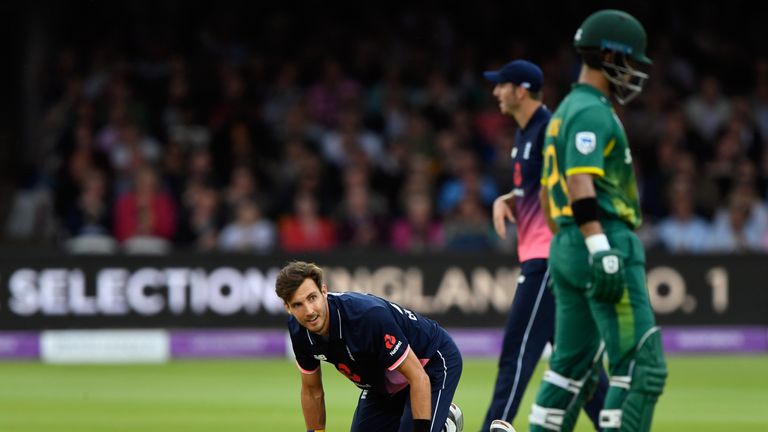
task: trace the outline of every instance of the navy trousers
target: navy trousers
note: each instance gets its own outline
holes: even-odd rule
[[[547,343],[553,341],[555,317],[555,300],[547,285],[549,277],[547,259],[532,259],[524,261],[521,265],[521,274],[506,325],[493,397],[484,422],[481,431],[486,432],[493,420],[500,419],[511,423],[518,412],[519,406],[527,385]],[[605,371],[601,369],[600,380],[593,398],[583,407],[598,431],[598,420],[608,386],[608,379]]]
[[[351,428],[351,432],[412,432],[412,414],[410,402],[410,386],[394,394],[388,394],[376,393],[365,390],[361,393],[353,419]],[[453,398],[461,375],[463,364],[460,353],[454,342],[447,333],[443,333],[445,340],[424,368],[430,379],[432,396],[432,423],[431,432],[441,432],[445,424]]]

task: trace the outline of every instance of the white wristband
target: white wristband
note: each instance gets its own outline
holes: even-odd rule
[[[593,255],[598,252],[608,250],[610,249],[610,245],[608,241],[607,237],[604,233],[600,233],[591,235],[585,239],[585,242],[590,255]]]

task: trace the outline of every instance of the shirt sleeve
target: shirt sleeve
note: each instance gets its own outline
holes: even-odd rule
[[[320,365],[320,361],[313,357],[309,344],[309,340],[305,330],[300,330],[298,333],[290,332],[292,346],[296,360],[296,364],[302,374],[312,374],[318,371]],[[300,340],[304,337],[304,341]]]
[[[585,109],[576,114],[566,127],[565,136],[565,153],[565,176],[576,174],[592,174],[602,177],[604,176],[604,158],[614,143],[610,119],[606,115],[606,111],[597,107]]]
[[[376,307],[366,314],[366,326],[371,339],[371,347],[374,354],[378,359],[380,365],[390,371],[395,370],[405,359],[410,348],[409,343],[402,329],[389,310],[383,307]]]

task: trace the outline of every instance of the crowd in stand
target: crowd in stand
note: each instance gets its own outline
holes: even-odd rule
[[[109,41],[82,48],[60,47],[49,58],[45,111],[37,132],[44,154],[25,184],[20,186],[4,231],[9,238],[40,237],[75,248],[85,238],[87,248],[141,247],[206,251],[293,252],[345,249],[393,249],[399,251],[454,251],[513,250],[514,239],[502,243],[492,231],[489,208],[495,197],[511,188],[509,157],[515,130],[514,121],[501,115],[481,72],[513,57],[528,57],[541,64],[545,73],[544,100],[553,110],[575,77],[576,60],[567,38],[545,58],[521,46],[492,58],[473,59],[472,52],[457,51],[453,63],[440,62],[439,53],[420,60],[428,46],[406,44],[371,30],[373,36],[354,42],[351,57],[309,48],[272,56],[233,38],[209,38],[184,50],[165,49],[125,50]],[[725,91],[724,77],[696,67],[695,61],[676,51],[665,38],[652,38],[651,56],[654,60],[650,84],[638,101],[616,109],[626,128],[637,167],[645,222],[640,235],[649,248],[675,252],[716,253],[768,251],[768,58],[754,58],[740,91]],[[454,29],[447,26],[440,40],[451,41]]]

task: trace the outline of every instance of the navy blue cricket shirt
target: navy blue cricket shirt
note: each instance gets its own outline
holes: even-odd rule
[[[524,128],[519,128],[515,136],[515,142],[511,155],[513,167],[513,188],[512,192],[515,197],[515,217],[517,221],[518,239],[518,255],[521,262],[533,259],[548,258],[552,234],[540,205],[539,196],[543,163],[543,145],[545,132],[551,115],[545,106],[541,105],[534,113]]]
[[[330,328],[328,338],[323,338],[302,327],[292,315],[289,319],[288,326],[291,340],[297,363],[302,373],[309,374],[317,372],[321,360],[328,362],[360,388],[380,393],[395,393],[408,385],[404,376],[395,370],[405,359],[410,349],[425,365],[445,340],[450,337],[436,322],[374,295],[349,292],[345,293],[328,293]]]

